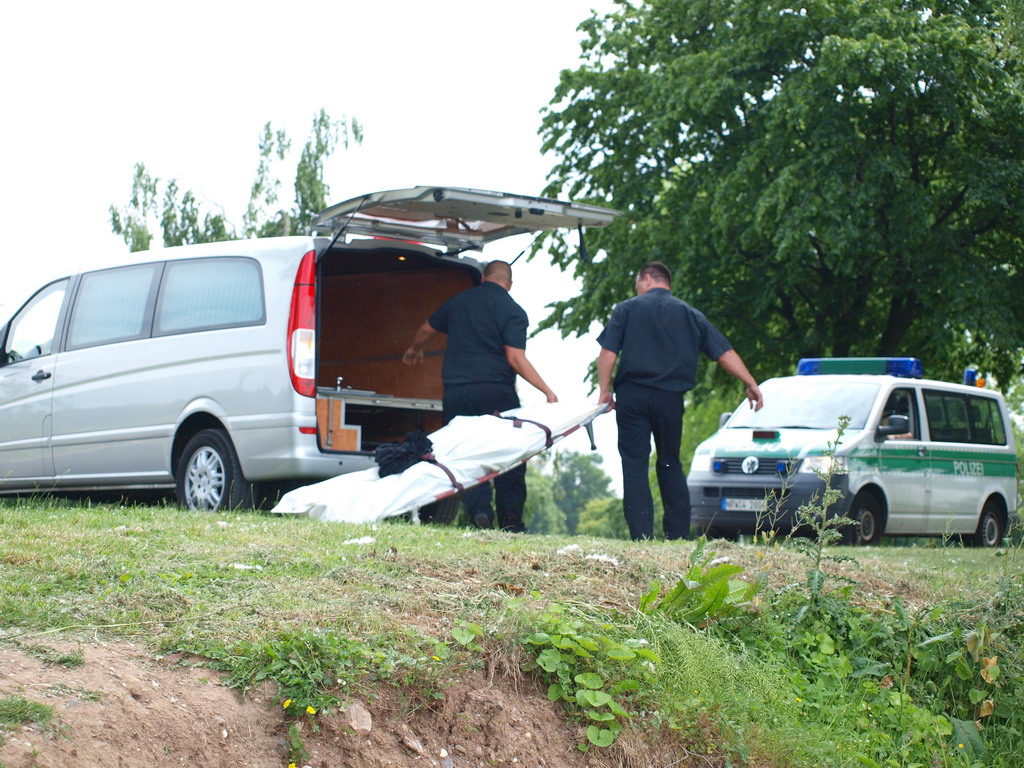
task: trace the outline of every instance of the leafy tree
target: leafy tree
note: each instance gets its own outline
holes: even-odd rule
[[[1006,4],[987,0],[806,0],[783,4],[762,0],[621,1],[616,12],[586,20],[582,64],[564,72],[542,123],[545,150],[559,155],[547,192],[609,204],[628,212],[610,227],[593,234],[590,251],[611,254],[585,263],[563,238],[551,247],[556,262],[582,279],[581,295],[557,303],[546,323],[577,334],[606,319],[615,303],[628,295],[637,266],[656,257],[674,269],[676,292],[703,310],[727,335],[760,376],[791,371],[797,356],[914,354],[923,358],[930,376],[957,377],[964,364],[978,364],[1007,386],[1020,374],[1024,341],[1024,104],[1020,46],[1007,44]]]
[[[614,497],[605,497],[590,499],[580,512],[577,530],[577,535],[608,538],[629,539],[629,531],[624,517],[622,500]]]
[[[526,480],[527,484],[527,499],[524,511],[524,521],[530,533],[558,535],[564,535],[566,531],[564,516],[555,502],[552,479],[531,462],[527,466]]]
[[[576,535],[581,510],[591,499],[608,496],[611,479],[601,468],[603,458],[600,454],[582,453],[570,451],[556,453],[552,462],[552,470],[554,501],[564,516],[566,529],[569,535]]]
[[[332,120],[322,108],[313,120],[310,136],[303,148],[296,166],[294,183],[295,203],[290,210],[280,209],[278,203],[281,181],[273,175],[273,162],[287,159],[291,144],[284,130],[274,130],[269,122],[264,127],[259,144],[259,161],[242,225],[244,237],[271,237],[306,231],[314,215],[327,207],[329,190],[323,179],[325,163],[340,144],[345,149],[351,142],[362,143],[362,128],[355,119]],[[150,228],[155,221],[159,229],[164,247],[237,238],[238,228],[227,219],[223,209],[205,213],[192,190],[182,191],[174,178],[163,184],[140,162],[135,166],[129,202],[121,209],[110,206],[111,225],[114,233],[121,235],[132,252],[151,248],[153,237]]]

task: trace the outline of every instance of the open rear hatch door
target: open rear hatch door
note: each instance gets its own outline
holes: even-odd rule
[[[451,255],[468,250],[481,250],[486,244],[508,236],[562,228],[606,226],[618,215],[618,211],[602,207],[499,192],[450,187],[419,186],[414,188],[373,193],[331,206],[316,216],[311,225],[312,233],[325,234],[336,240],[342,235],[357,235],[413,241],[443,248]]]

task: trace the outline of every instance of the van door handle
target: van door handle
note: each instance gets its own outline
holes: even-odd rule
[[[923,447],[919,447],[917,451],[919,456],[923,457],[927,456],[927,449]]]
[[[39,382],[43,381],[52,377],[52,373],[47,371],[39,370],[31,377],[33,381]]]

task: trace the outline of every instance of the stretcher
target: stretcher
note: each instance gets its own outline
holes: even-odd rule
[[[593,446],[592,421],[607,409],[607,404],[560,402],[525,406],[493,415],[454,418],[449,424],[429,434],[433,449],[427,457],[400,473],[381,477],[377,468],[342,475],[294,490],[284,495],[271,512],[279,514],[303,515],[315,520],[358,523],[370,523],[408,513],[418,523],[418,509],[490,480],[525,462],[581,428],[587,429]]]

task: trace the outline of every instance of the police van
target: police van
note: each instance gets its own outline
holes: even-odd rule
[[[998,546],[1011,525],[1017,523],[1017,458],[1007,406],[999,393],[981,388],[968,374],[963,385],[925,379],[917,358],[801,358],[796,375],[771,379],[761,385],[765,406],[757,412],[745,407],[724,415],[720,429],[697,447],[688,479],[694,522],[699,530],[711,536],[750,533],[761,530],[792,530],[798,507],[823,494],[825,474],[832,470],[831,484],[844,494],[828,514],[848,517],[856,523],[843,532],[845,544],[875,544],[884,536],[956,536],[980,546]],[[843,415],[850,419],[836,445],[839,423]]]

